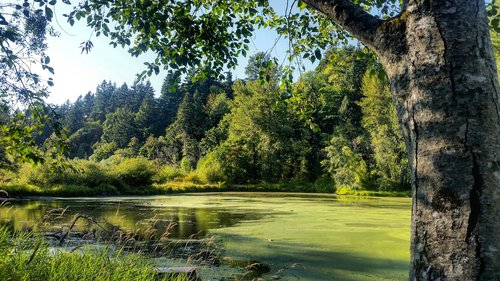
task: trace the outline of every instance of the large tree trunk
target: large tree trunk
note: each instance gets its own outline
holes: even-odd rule
[[[390,33],[401,33],[385,44],[399,44],[389,53],[379,52],[390,77],[392,91],[397,103],[399,118],[406,138],[413,177],[412,181],[413,191],[411,260],[410,280],[500,280],[500,123],[498,81],[488,30],[487,19],[483,0],[440,1],[417,0],[409,1],[407,9],[400,17],[380,26]]]
[[[495,281],[500,280],[500,123],[498,79],[490,39],[484,0],[405,0],[404,10],[398,17],[385,21],[376,19],[348,0],[302,0],[341,25],[378,54],[391,80],[391,89],[398,108],[398,116],[405,135],[411,166],[413,195],[411,258],[410,280],[474,280]]]

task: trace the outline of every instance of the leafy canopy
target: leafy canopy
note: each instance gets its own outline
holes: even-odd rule
[[[247,56],[252,35],[259,29],[274,29],[280,38],[285,37],[289,39],[289,65],[299,55],[313,62],[321,58],[321,50],[334,43],[350,43],[348,34],[327,18],[298,0],[281,2],[264,0],[246,1],[224,0],[192,0],[188,1],[168,0],[141,0],[137,1],[119,0],[86,0],[80,2],[71,13],[66,15],[69,23],[73,24],[77,20],[85,19],[88,25],[97,36],[103,35],[109,37],[111,45],[127,48],[132,56],[138,56],[148,51],[156,53],[156,60],[146,63],[147,69],[142,75],[158,73],[162,66],[170,71],[174,70],[184,73],[193,68],[204,68],[222,74],[225,68],[233,68],[237,63],[237,59],[240,55]],[[399,0],[356,0],[356,4],[383,17],[393,16],[399,11]],[[88,51],[92,48],[92,43],[84,43],[81,50]]]
[[[0,166],[15,167],[17,163],[26,161],[43,162],[47,155],[56,153],[57,148],[62,148],[63,144],[60,140],[55,139],[50,143],[40,146],[36,143],[35,136],[42,134],[46,124],[50,124],[57,136],[61,138],[61,126],[54,117],[54,113],[45,103],[44,99],[48,94],[48,87],[53,85],[53,79],[35,71],[32,69],[40,69],[54,75],[54,70],[50,65],[50,59],[45,53],[47,46],[45,41],[47,36],[57,35],[51,27],[51,22],[54,15],[52,7],[56,4],[55,0],[48,1],[36,0],[31,1],[25,0],[21,1],[0,3],[0,132]]]

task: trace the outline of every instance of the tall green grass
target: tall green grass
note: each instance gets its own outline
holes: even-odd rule
[[[179,276],[172,278],[167,277],[159,278],[153,265],[140,255],[126,255],[109,250],[85,250],[81,252],[72,252],[59,250],[51,251],[44,239],[31,233],[14,233],[6,227],[0,227],[0,280],[38,280],[42,281],[77,280],[115,280],[119,281],[126,280],[174,280],[178,281],[186,280],[185,276]]]

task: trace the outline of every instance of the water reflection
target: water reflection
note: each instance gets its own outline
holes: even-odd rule
[[[173,222],[178,225],[170,231],[170,238],[184,239],[194,234],[216,236],[224,243],[219,257],[219,261],[258,261],[271,266],[271,272],[264,279],[269,280],[278,275],[282,281],[296,280],[300,277],[302,281],[347,280],[365,281],[402,280],[408,277],[411,199],[383,198],[336,197],[332,195],[267,193],[212,193],[208,194],[189,194],[165,196],[54,199],[22,201],[13,202],[11,206],[0,206],[0,223],[4,222],[17,229],[27,226],[67,228],[77,213],[93,217],[101,223],[108,222],[125,230],[134,231],[153,226],[163,233]],[[52,208],[67,208],[62,218],[54,218],[50,224],[42,221],[43,215]],[[230,276],[221,272],[223,266],[214,268],[214,276]],[[82,219],[79,223],[84,227],[87,220]],[[296,263],[301,266],[293,268]],[[183,246],[185,241],[180,241]]]
[[[133,200],[124,200],[114,201],[98,200],[30,200],[11,201],[9,205],[0,206],[0,223],[8,226],[15,230],[30,228],[38,230],[49,230],[59,228],[73,220],[76,214],[83,214],[94,219],[100,223],[108,223],[124,230],[135,232],[154,227],[157,237],[169,230],[169,238],[182,239],[193,237],[204,237],[210,229],[214,229],[233,226],[243,221],[258,220],[265,216],[272,215],[258,210],[243,210],[214,207],[195,207],[173,206],[149,202]],[[88,226],[88,221],[80,220],[77,226],[81,228]],[[47,220],[47,214],[57,209],[54,216]]]

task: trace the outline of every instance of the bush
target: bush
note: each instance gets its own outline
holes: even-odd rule
[[[100,161],[108,158],[112,156],[117,149],[118,148],[116,144],[117,143],[112,142],[110,143],[97,143],[93,146],[94,152],[90,158],[92,160],[96,161]]]
[[[197,184],[203,183],[202,182],[202,180],[201,180],[199,175],[194,171],[189,173],[183,178],[183,181],[190,182]]]
[[[69,163],[70,167],[65,169],[53,169],[50,164],[46,164],[35,166],[23,166],[19,173],[26,175],[27,180],[26,183],[38,186],[44,189],[50,189],[51,187],[64,185],[69,186],[73,185],[80,186],[84,186],[88,188],[94,188],[101,185],[115,185],[118,181],[107,174],[103,167],[98,163],[86,160],[75,160],[70,162]]]
[[[180,170],[180,169],[174,166],[169,165],[165,165],[160,168],[156,178],[157,183],[158,182],[162,182],[171,181],[183,176],[184,175]]]
[[[348,195],[352,193],[352,189],[347,186],[343,185],[339,186],[338,186],[335,193],[338,195]]]
[[[313,185],[316,192],[325,193],[332,193],[336,192],[335,185],[334,181],[329,178],[325,176],[324,176],[317,178]]]
[[[187,157],[183,157],[180,163],[180,171],[184,174],[188,174],[192,169],[190,161]]]
[[[97,187],[103,185],[111,185],[116,184],[116,179],[115,179],[108,175],[101,164],[90,161],[80,160],[75,163],[76,168],[78,171],[73,173],[73,176],[76,181],[66,182],[68,184],[72,183],[77,184],[84,185],[92,188]]]
[[[151,162],[145,158],[141,157],[135,158],[127,158],[114,167],[114,171],[110,173],[115,176],[124,183],[127,187],[139,187],[150,186],[153,182],[153,177],[156,173],[152,166]]]
[[[221,164],[220,164],[219,160],[216,155],[215,152],[211,152],[204,157],[199,160],[196,171],[202,181],[207,182],[222,182],[226,180],[226,178],[222,170]]]

